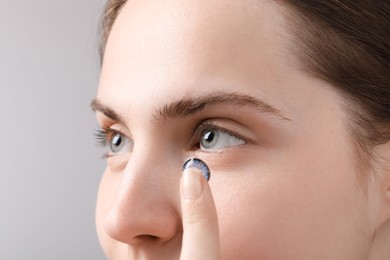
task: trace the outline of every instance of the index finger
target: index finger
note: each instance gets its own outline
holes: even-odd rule
[[[181,180],[181,205],[182,211],[183,233],[182,250],[180,260],[197,260],[201,259],[206,260],[214,260],[219,259],[219,236],[217,215],[213,199],[210,188],[199,169],[191,168],[184,170]]]

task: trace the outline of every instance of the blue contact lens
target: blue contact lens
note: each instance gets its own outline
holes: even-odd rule
[[[183,165],[183,170],[194,167],[199,169],[200,171],[201,169],[202,174],[207,181],[209,181],[210,177],[210,171],[206,163],[199,159],[195,158],[191,158],[187,160],[186,160]]]

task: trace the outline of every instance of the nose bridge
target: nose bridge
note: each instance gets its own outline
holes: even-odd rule
[[[156,155],[152,148],[140,149],[134,148],[133,152],[124,172],[115,197],[108,212],[107,213],[104,226],[108,235],[114,239],[125,243],[134,245],[146,241],[166,241],[172,239],[181,227],[179,205],[179,177],[175,171],[176,167],[172,167],[173,162],[169,160],[166,155]]]

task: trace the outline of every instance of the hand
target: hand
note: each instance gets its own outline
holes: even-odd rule
[[[219,260],[219,236],[217,215],[211,191],[207,181],[204,178],[199,170],[195,168],[190,168],[183,171],[180,188],[181,192],[181,201],[183,230],[183,237],[181,254],[180,259],[183,260]]]

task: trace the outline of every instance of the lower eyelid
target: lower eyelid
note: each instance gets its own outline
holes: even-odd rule
[[[123,153],[125,154],[109,155],[107,158],[107,164],[111,171],[119,171],[123,170],[126,166],[129,159],[129,154],[127,153]]]

